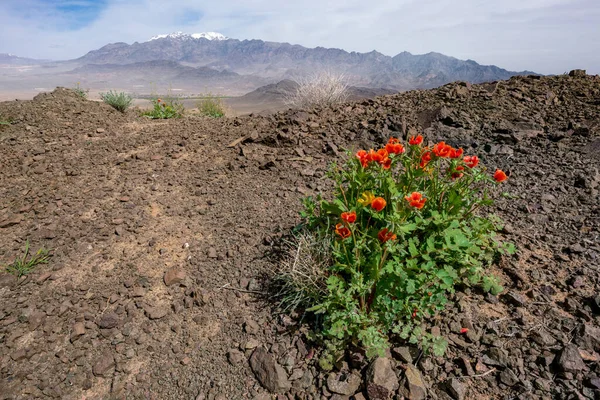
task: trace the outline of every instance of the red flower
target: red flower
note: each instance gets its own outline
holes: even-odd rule
[[[341,219],[346,222],[351,224],[355,222],[357,218],[356,213],[355,211],[351,211],[349,212],[345,212],[341,213]]]
[[[422,154],[424,155],[421,156],[420,167],[423,168],[431,161],[431,152],[429,151],[426,152]]]
[[[338,223],[335,228],[335,233],[339,235],[342,239],[345,239],[351,236],[351,232],[349,228],[340,223]]]
[[[385,170],[390,169],[391,167],[392,160],[388,157],[381,161],[380,163]]]
[[[455,169],[455,173],[454,171],[451,175],[452,179],[454,179],[461,178],[464,174],[461,172],[459,171],[464,171],[464,167],[462,166],[457,166]]]
[[[449,157],[452,150],[452,147],[446,144],[446,143],[442,141],[433,146],[433,153],[438,157],[442,158]]]
[[[364,150],[359,150],[356,154],[356,156],[360,161],[363,168],[366,168],[368,165],[369,160],[368,153]]]
[[[418,209],[422,209],[427,199],[423,197],[421,193],[417,192],[412,192],[410,196],[405,196],[405,198],[409,203],[410,206]]]
[[[460,333],[463,334],[467,333],[469,330],[468,328],[461,328]]]
[[[423,137],[420,135],[416,135],[418,136],[414,136],[410,137],[409,142],[410,145],[418,145],[422,144],[423,140]]]
[[[377,211],[378,212],[384,209],[387,203],[386,202],[382,197],[376,197],[371,203],[371,207]]]
[[[384,157],[378,152],[370,148],[367,158],[369,162],[371,161],[376,162],[378,163],[382,161]]]
[[[456,149],[452,148],[450,153],[449,157],[453,159],[459,158],[463,155],[463,151],[464,152],[462,148]]]
[[[471,168],[475,168],[478,164],[479,162],[479,158],[476,156],[465,156],[463,159],[463,160],[468,167]]]
[[[378,238],[380,242],[384,243],[390,240],[396,240],[397,238],[396,234],[390,231],[386,228],[383,228],[378,234]]]
[[[403,145],[399,143],[390,143],[386,144],[385,149],[389,154],[401,154],[405,152],[405,149]]]
[[[416,318],[418,310],[419,309],[415,307],[413,311],[412,316],[413,319]]]
[[[399,143],[399,139],[394,137],[392,137],[388,140],[388,144],[395,144]]]
[[[499,169],[497,169],[493,176],[495,180],[499,183],[504,181],[508,179],[507,175],[501,170]]]

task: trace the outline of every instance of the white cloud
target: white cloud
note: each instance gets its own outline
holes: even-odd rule
[[[363,52],[375,50],[392,56],[404,50],[419,54],[434,51],[461,58],[469,58],[483,64],[493,64],[512,70],[532,70],[544,73],[561,73],[574,68],[587,68],[589,73],[600,73],[600,46],[597,23],[600,19],[600,2],[595,0],[381,0],[374,2],[351,0],[309,0],[284,2],[276,0],[223,0],[201,4],[195,0],[166,1],[162,0],[110,0],[94,21],[80,29],[70,30],[71,19],[49,9],[42,0],[1,0],[0,5],[0,52],[8,52],[30,57],[58,59],[76,58],[107,43],[143,41],[157,34],[181,30],[188,32],[217,31],[233,38],[289,42],[310,47],[323,46]],[[201,14],[200,20],[187,26],[178,24],[188,12]],[[26,14],[14,10],[18,3],[20,10],[28,10]]]

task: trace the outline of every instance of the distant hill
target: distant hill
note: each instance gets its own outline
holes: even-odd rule
[[[450,82],[460,80],[474,83],[506,79],[516,75],[530,75],[535,73],[528,71],[509,71],[496,66],[481,65],[471,60],[461,60],[435,52],[419,55],[403,52],[393,57],[387,56],[375,51],[367,53],[349,52],[340,49],[319,47],[311,48],[285,43],[229,39],[217,33],[188,35],[180,32],[172,35],[159,35],[146,42],[129,44],[125,43],[113,43],[92,51],[75,61],[85,64],[129,64],[153,62],[159,60],[176,62],[195,67],[208,67],[213,69],[275,80],[290,78],[319,70],[339,71],[348,75],[353,85],[369,87],[383,87],[398,90],[435,87]]]
[[[22,65],[41,64],[49,61],[47,60],[42,60],[20,57],[12,54],[4,53],[0,53],[0,65]]]

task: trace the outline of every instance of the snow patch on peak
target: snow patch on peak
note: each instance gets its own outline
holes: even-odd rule
[[[186,40],[191,39],[196,39],[219,40],[228,40],[229,38],[219,33],[215,32],[208,32],[188,34],[180,31],[169,34],[163,34],[152,37],[149,41],[166,38],[177,39],[182,39]]]

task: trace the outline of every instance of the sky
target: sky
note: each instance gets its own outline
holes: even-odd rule
[[[10,53],[24,57],[59,60],[76,58],[109,43],[145,41],[155,35],[181,31],[188,33],[215,31],[236,39],[257,39],[298,44],[308,47],[319,46],[341,48],[348,51],[368,52],[374,50],[392,56],[404,51],[419,54],[435,51],[461,59],[472,59],[481,64],[491,64],[515,71],[529,70],[545,74],[560,74],[580,67],[593,74],[600,74],[600,0],[331,0],[211,0],[0,0],[0,53]]]

